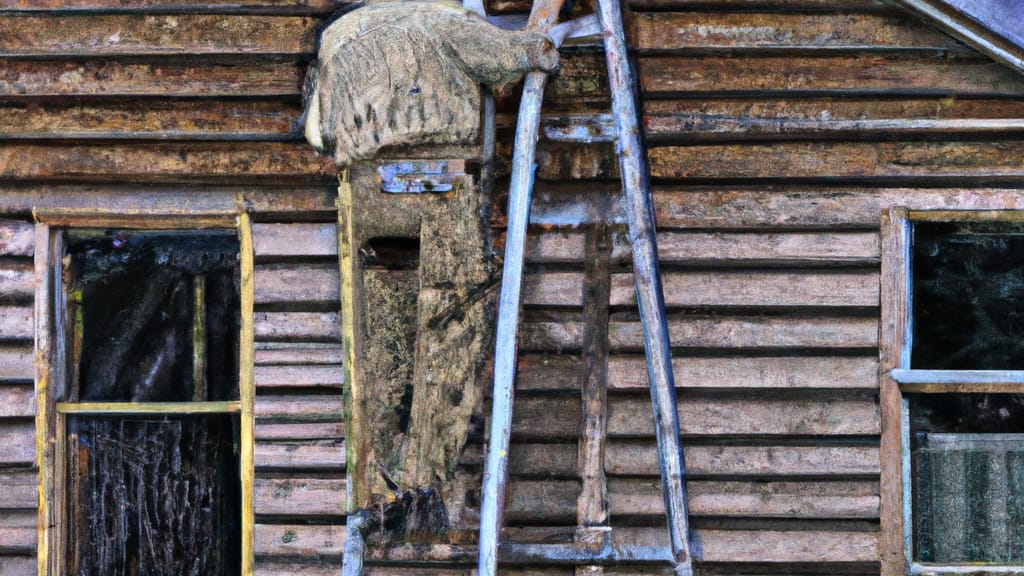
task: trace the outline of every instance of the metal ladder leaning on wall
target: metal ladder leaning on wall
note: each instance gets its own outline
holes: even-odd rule
[[[635,80],[628,60],[619,0],[596,0],[597,16],[607,64],[618,155],[633,258],[633,266],[653,407],[664,499],[671,546],[671,561],[676,576],[692,576],[685,488],[685,473],[679,432],[669,340],[659,268],[652,204],[649,189],[645,150],[642,143],[635,93]],[[525,241],[534,174],[535,153],[546,74],[533,71],[526,76],[516,130],[508,211],[508,224],[496,340],[491,420],[483,483],[478,564],[478,576],[497,575],[498,552],[508,474],[511,422]],[[557,45],[566,34],[567,24],[554,26],[563,0],[536,0],[527,27],[548,32]],[[543,556],[615,561],[628,560],[605,540],[604,549],[585,558],[575,554],[570,545],[561,555],[552,550]],[[466,7],[485,15],[480,0],[467,0]]]

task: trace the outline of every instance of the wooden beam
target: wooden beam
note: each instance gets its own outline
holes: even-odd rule
[[[345,448],[343,441],[335,439],[325,440],[260,441],[255,444],[255,466],[259,471],[280,470],[293,472],[302,471],[321,471],[332,469],[336,472],[344,470],[346,465]]]

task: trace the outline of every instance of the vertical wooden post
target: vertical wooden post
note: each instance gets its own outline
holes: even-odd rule
[[[905,512],[910,503],[904,501],[903,487],[905,467],[904,402],[897,382],[888,373],[894,368],[909,368],[910,318],[909,286],[911,231],[906,208],[895,208],[882,215],[881,232],[881,265],[880,386],[881,422],[882,429],[880,450],[881,478],[881,567],[883,576],[901,576],[909,568],[910,542],[905,524]]]
[[[239,239],[241,290],[240,297],[241,307],[240,312],[241,326],[239,342],[239,365],[240,433],[240,471],[242,487],[241,499],[242,517],[242,576],[252,576],[254,568],[254,406],[255,397],[254,374],[254,255],[251,222],[248,213],[241,211],[237,220]]]
[[[206,365],[206,289],[205,276],[198,275],[193,278],[192,354],[193,358],[193,401],[198,402],[207,400]]]
[[[347,496],[347,510],[350,514],[370,504],[370,486],[365,463],[371,440],[362,430],[366,421],[362,384],[357,378],[356,359],[361,357],[361,343],[357,329],[362,321],[357,317],[361,308],[356,301],[357,286],[360,276],[357,269],[358,262],[353,219],[353,198],[350,169],[346,168],[339,177],[339,183],[337,200],[338,216],[337,228],[340,275],[340,293],[342,334],[344,354],[344,396],[345,408],[344,421],[346,442]]]
[[[611,275],[610,266],[611,244],[608,225],[600,223],[587,230],[584,281],[584,317],[588,319],[583,336],[583,362],[584,370],[581,394],[583,420],[578,449],[578,469],[581,485],[577,501],[577,544],[603,548],[610,542],[606,476],[604,470],[604,455],[607,436],[607,385],[609,346],[608,329]],[[605,572],[601,566],[579,566],[576,570],[577,576],[599,576]]]
[[[50,271],[50,255],[53,248],[50,227],[44,224],[37,224],[35,230],[34,279],[36,288],[34,318],[35,350],[36,440],[36,460],[39,471],[39,516],[37,550],[37,569],[39,576],[45,576],[55,572],[51,570],[51,551],[53,531],[57,524],[53,511],[54,497],[53,463],[54,431],[51,427],[53,406],[50,391],[51,348],[52,344],[51,327],[52,291]]]

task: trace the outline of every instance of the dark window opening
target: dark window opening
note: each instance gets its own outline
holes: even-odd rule
[[[235,575],[241,572],[241,506],[239,393],[240,277],[239,242],[235,231],[68,231],[64,272],[69,385],[63,399],[80,407],[66,417],[65,529],[67,573],[79,575],[171,576],[184,575]],[[194,403],[222,403],[197,414]],[[170,409],[159,405],[166,402],[188,403]],[[147,403],[144,411],[134,403]]]
[[[1024,564],[1024,395],[1011,393],[945,393],[904,394],[910,411],[910,478],[914,561],[945,564],[979,563]],[[963,223],[913,222],[913,246],[911,252],[911,312],[912,338],[910,364],[912,369],[952,371],[977,370],[1023,370],[1024,362],[1024,223],[1001,221]]]

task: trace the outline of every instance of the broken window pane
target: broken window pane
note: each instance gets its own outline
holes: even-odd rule
[[[913,344],[911,358],[911,368],[961,370],[1024,369],[1024,304],[1024,249],[1024,224],[1010,222],[949,223],[919,222],[914,224],[912,267]]]

